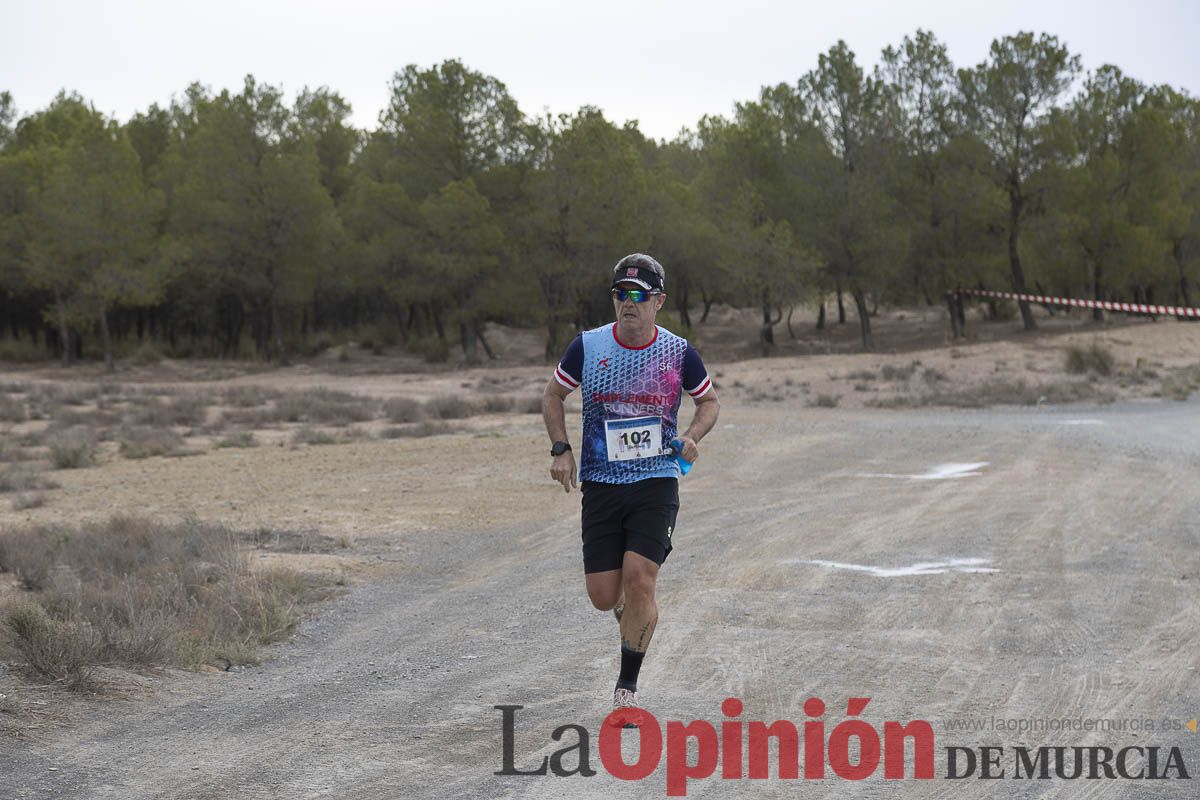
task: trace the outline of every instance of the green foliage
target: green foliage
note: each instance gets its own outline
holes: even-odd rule
[[[1200,272],[1200,101],[1170,87],[1141,85],[1110,65],[1096,69],[1069,99],[1081,63],[1055,36],[1021,33],[994,40],[986,61],[958,70],[934,34],[920,29],[883,52],[878,68],[868,73],[843,41],[833,45],[795,82],[766,86],[727,117],[708,116],[670,142],[656,142],[588,107],[554,117],[528,118],[500,80],[452,60],[430,66],[408,65],[393,75],[388,106],[374,130],[355,130],[349,104],[330,88],[302,89],[289,104],[280,89],[247,77],[240,91],[214,92],[194,84],[168,107],[152,106],[120,125],[76,94],[61,93],[44,109],[18,117],[11,95],[0,92],[0,314],[10,358],[50,352],[155,360],[158,355],[286,358],[291,347],[311,356],[320,342],[400,345],[432,362],[480,359],[489,323],[545,328],[546,358],[558,358],[573,331],[610,321],[609,267],[628,252],[650,252],[667,267],[668,325],[702,334],[704,311],[719,301],[760,311],[764,353],[786,309],[837,292],[852,295],[867,348],[872,344],[869,310],[879,303],[931,302],[955,285],[1022,289],[1039,283],[1051,292],[1192,304]]]

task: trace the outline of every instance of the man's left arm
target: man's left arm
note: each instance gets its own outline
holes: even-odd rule
[[[702,397],[695,400],[695,407],[692,420],[686,431],[680,437],[684,444],[683,452],[680,454],[686,461],[695,462],[699,456],[697,444],[714,426],[718,418],[720,406],[715,387],[711,387]]]

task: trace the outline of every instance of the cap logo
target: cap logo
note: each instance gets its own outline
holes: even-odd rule
[[[627,269],[627,277],[636,278],[638,275],[638,270],[635,266]]]

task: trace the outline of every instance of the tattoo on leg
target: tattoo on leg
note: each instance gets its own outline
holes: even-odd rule
[[[654,618],[644,624],[639,631],[636,644],[622,636],[622,646],[627,648],[636,652],[645,652],[648,647],[649,641],[657,622],[657,614]]]

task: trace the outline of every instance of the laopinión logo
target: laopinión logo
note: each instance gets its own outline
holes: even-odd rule
[[[882,733],[861,717],[872,698],[849,698],[846,709],[847,718],[826,731],[824,700],[814,697],[803,703],[807,718],[800,726],[790,720],[742,721],[743,703],[737,698],[726,698],[720,706],[724,718],[717,725],[705,720],[660,722],[652,713],[641,709],[618,709],[601,723],[598,742],[600,764],[611,776],[624,780],[644,780],[656,772],[665,760],[667,796],[686,796],[689,781],[710,778],[720,769],[721,780],[778,778],[814,780],[830,777],[859,781],[875,776],[882,762],[884,780],[936,780],[934,728],[925,720],[882,722]],[[1125,779],[1191,779],[1178,746],[1137,746],[945,747],[943,779]],[[592,766],[591,735],[584,725],[566,724],[554,728],[551,739],[564,745],[531,768],[520,769],[516,762],[516,713],[525,707],[516,704],[494,705],[501,713],[502,765],[496,776],[594,777],[598,771]],[[628,732],[637,738],[636,760],[627,764],[622,753],[622,735],[627,723],[637,728]],[[689,749],[696,754],[694,762],[689,761]],[[772,743],[777,757],[772,765]]]

